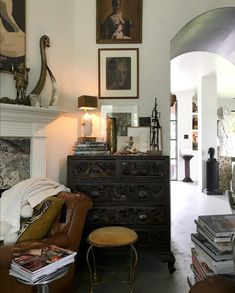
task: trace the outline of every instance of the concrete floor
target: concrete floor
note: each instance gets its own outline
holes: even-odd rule
[[[169,274],[167,264],[160,261],[153,256],[149,255],[140,255],[136,271],[135,286],[135,293],[186,293],[190,290],[187,281],[187,276],[190,272],[191,252],[192,243],[191,242],[191,233],[196,231],[194,220],[200,215],[207,214],[224,214],[231,213],[227,197],[224,195],[217,196],[207,195],[201,192],[197,185],[193,183],[175,182],[171,182],[171,227],[172,251],[176,259],[175,267],[177,268],[174,274]],[[129,288],[127,284],[122,284],[118,279],[125,279],[127,272],[122,267],[116,268],[109,266],[109,276],[115,274],[115,278],[112,278],[107,282],[95,288],[94,293],[112,293],[129,292]],[[89,293],[89,275],[86,266],[83,266],[78,272],[75,282],[75,288],[74,293]],[[108,261],[117,264],[122,263],[122,258],[118,257],[119,258]]]

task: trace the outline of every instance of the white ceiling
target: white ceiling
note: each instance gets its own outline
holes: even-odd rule
[[[217,93],[219,98],[230,98],[230,99],[235,97],[235,66],[231,62],[224,58],[212,53],[202,52],[189,52],[181,55],[171,60],[171,92],[174,93],[180,91],[195,89],[197,88],[198,83],[202,76],[205,76],[209,74],[216,73],[217,77]]]

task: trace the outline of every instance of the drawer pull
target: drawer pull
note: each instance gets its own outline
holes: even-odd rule
[[[100,195],[98,191],[92,191],[90,194],[90,195],[93,199],[97,199],[99,196]]]
[[[146,199],[148,196],[147,192],[145,191],[139,191],[138,196],[139,199]]]
[[[138,216],[138,220],[143,221],[141,222],[145,222],[147,219],[147,215],[146,214],[142,214]]]

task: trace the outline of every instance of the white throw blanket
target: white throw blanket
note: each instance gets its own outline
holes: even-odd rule
[[[0,201],[0,222],[6,222],[12,226],[9,233],[17,232],[20,228],[20,215],[21,209],[24,205],[29,204],[33,208],[47,198],[47,197],[55,195],[62,191],[66,191],[70,192],[70,189],[59,183],[51,180],[47,178],[31,178],[20,182],[15,185],[11,188],[3,192]]]

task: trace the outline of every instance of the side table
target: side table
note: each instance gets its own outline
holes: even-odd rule
[[[94,293],[93,289],[94,285],[98,285],[97,278],[97,271],[94,251],[92,247],[108,248],[126,246],[130,246],[131,253],[130,258],[130,262],[129,277],[127,283],[130,283],[130,288],[129,293],[134,293],[134,275],[138,257],[137,252],[133,244],[138,240],[138,236],[134,230],[125,227],[113,226],[98,228],[90,233],[87,238],[87,241],[90,245],[87,251],[87,255],[86,257],[89,270],[90,274],[90,293]],[[90,262],[90,252],[91,256],[92,264]]]
[[[37,293],[49,293],[49,288],[48,284],[66,275],[69,270],[69,266],[65,266],[52,273],[48,275],[46,279],[43,280],[43,279],[33,283],[22,279],[17,278],[18,281],[24,284],[33,285],[33,286],[37,286]]]
[[[184,159],[185,163],[185,178],[182,180],[185,182],[193,182],[193,181],[190,177],[190,161],[193,157],[193,155],[182,155],[180,156]]]

